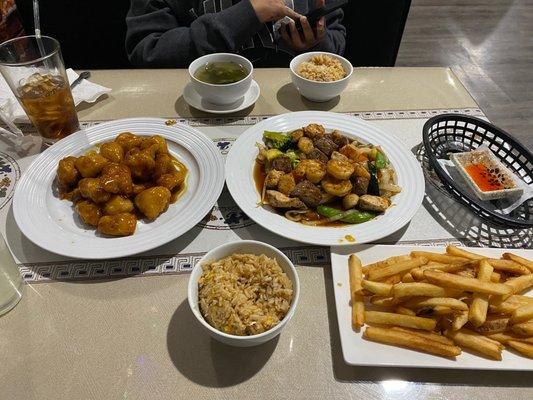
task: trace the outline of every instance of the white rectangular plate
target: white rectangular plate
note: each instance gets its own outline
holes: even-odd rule
[[[402,348],[369,341],[362,338],[363,329],[359,333],[354,331],[351,326],[351,315],[348,268],[348,256],[354,252],[360,258],[363,265],[375,262],[396,255],[407,254],[414,250],[445,252],[445,247],[369,245],[362,245],[354,247],[331,247],[331,258],[333,282],[336,306],[343,356],[346,363],[350,365],[365,366],[381,366],[435,368],[448,368],[490,370],[514,370],[533,371],[533,360],[518,355],[504,349],[502,361],[493,361],[473,354],[465,350],[454,360]],[[472,248],[471,251],[498,259],[504,251],[512,252],[525,258],[533,259],[533,250],[511,249],[513,250],[482,248]],[[533,290],[528,294],[533,297]]]

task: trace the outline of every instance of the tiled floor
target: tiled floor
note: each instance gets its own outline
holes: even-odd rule
[[[496,124],[516,136],[533,151],[533,0],[413,0],[396,65],[401,66],[451,66],[491,120]]]

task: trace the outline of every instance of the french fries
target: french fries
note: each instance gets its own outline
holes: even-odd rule
[[[486,334],[486,336],[501,343],[505,344],[509,341],[518,341],[533,344],[533,337],[525,337],[515,334],[511,332],[497,332],[499,333],[494,333]]]
[[[414,258],[416,257],[425,258],[431,261],[446,264],[460,263],[461,262],[467,261],[467,258],[460,256],[455,256],[446,254],[442,254],[433,252],[421,251],[412,251],[410,256]]]
[[[354,329],[358,330],[365,324],[370,325],[363,331],[363,337],[369,340],[403,347],[445,357],[455,357],[461,353],[461,346],[480,355],[496,360],[502,360],[502,350],[506,347],[518,354],[533,358],[533,298],[523,294],[533,286],[533,261],[506,252],[501,259],[483,256],[455,246],[447,246],[445,254],[429,251],[416,251],[363,266],[355,256],[349,257],[350,284],[353,324]],[[365,301],[369,302],[368,309],[364,307]]]
[[[447,287],[471,291],[478,293],[483,293],[499,295],[504,295],[511,294],[512,288],[505,284],[488,282],[483,282],[478,279],[459,276],[448,273],[425,270],[424,275],[428,281]]]
[[[516,333],[520,335],[527,336],[533,336],[533,321],[528,321],[526,322],[513,325],[512,324],[511,330]]]
[[[520,307],[514,310],[512,314],[510,322],[511,324],[515,324],[525,322],[529,320],[533,320],[533,304],[529,304]]]
[[[432,284],[420,282],[414,282],[410,283],[401,283],[395,284],[392,288],[392,293],[395,298],[398,298],[414,296],[421,296],[442,297],[447,296],[448,292],[447,290],[438,286]]]
[[[418,257],[412,259],[396,262],[388,265],[382,268],[377,269],[369,271],[368,276],[369,280],[374,280],[384,278],[405,272],[417,267],[421,266],[427,263],[429,261],[423,257]]]
[[[533,344],[523,342],[519,341],[510,340],[506,343],[515,350],[524,355],[530,358],[533,358]]]
[[[505,253],[501,256],[505,259],[511,260],[525,266],[533,273],[533,261],[531,261],[519,256],[512,253]]]
[[[352,325],[354,329],[358,330],[364,325],[364,298],[361,293],[362,289],[362,266],[360,260],[353,253],[349,258],[349,277],[352,307]]]
[[[486,321],[489,299],[489,295],[485,293],[474,293],[473,296],[469,311],[469,321],[476,327],[481,325]],[[485,260],[481,260],[479,264],[477,276],[479,280],[484,282],[488,282],[493,271],[493,267]]]
[[[465,311],[455,315],[452,321],[452,330],[457,331],[461,329],[468,321],[468,315],[469,315],[467,311]]]
[[[365,339],[382,343],[400,346],[428,353],[445,357],[454,357],[461,354],[461,349],[457,346],[445,344],[424,338],[411,333],[401,332],[393,330],[376,327],[367,327],[362,335]]]
[[[381,282],[370,281],[368,280],[363,280],[361,284],[363,288],[377,295],[386,297],[391,296],[393,285]]]
[[[365,311],[365,321],[369,324],[390,325],[431,331],[435,329],[436,321],[432,319],[386,312],[372,311]]]
[[[449,245],[448,247],[447,245],[446,251],[448,254],[453,256],[460,257],[473,260],[479,260],[485,258],[484,256],[473,253],[463,249],[461,249],[453,245]]]
[[[447,330],[443,334],[454,341],[454,343],[496,360],[502,360],[501,352],[504,346],[500,343],[465,328],[457,331]]]
[[[434,297],[429,297],[431,298],[426,298],[409,300],[403,303],[404,307],[418,309],[429,307],[436,307],[440,306],[449,308],[453,310],[468,311],[468,305],[461,301],[454,298]]]

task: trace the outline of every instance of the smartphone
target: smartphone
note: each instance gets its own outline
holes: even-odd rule
[[[332,0],[334,1],[329,1],[322,7],[316,8],[310,11],[306,16],[307,19],[311,27],[314,29],[316,24],[319,19],[342,7],[348,3],[348,0]],[[295,21],[297,31],[300,33],[303,33],[303,28],[299,20]]]

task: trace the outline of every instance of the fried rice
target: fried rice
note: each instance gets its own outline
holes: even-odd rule
[[[312,57],[308,60],[301,63],[297,68],[297,72],[301,77],[315,81],[328,82],[340,80],[346,76],[346,72],[340,61],[338,59],[325,54],[320,54]]]
[[[203,272],[198,282],[198,291],[200,311],[207,322],[216,329],[228,334],[243,336],[259,334],[272,328],[284,318],[289,310],[293,296],[293,285],[289,277],[283,272],[276,259],[270,258],[264,255],[240,254],[234,254],[217,261],[212,261],[202,265]]]

